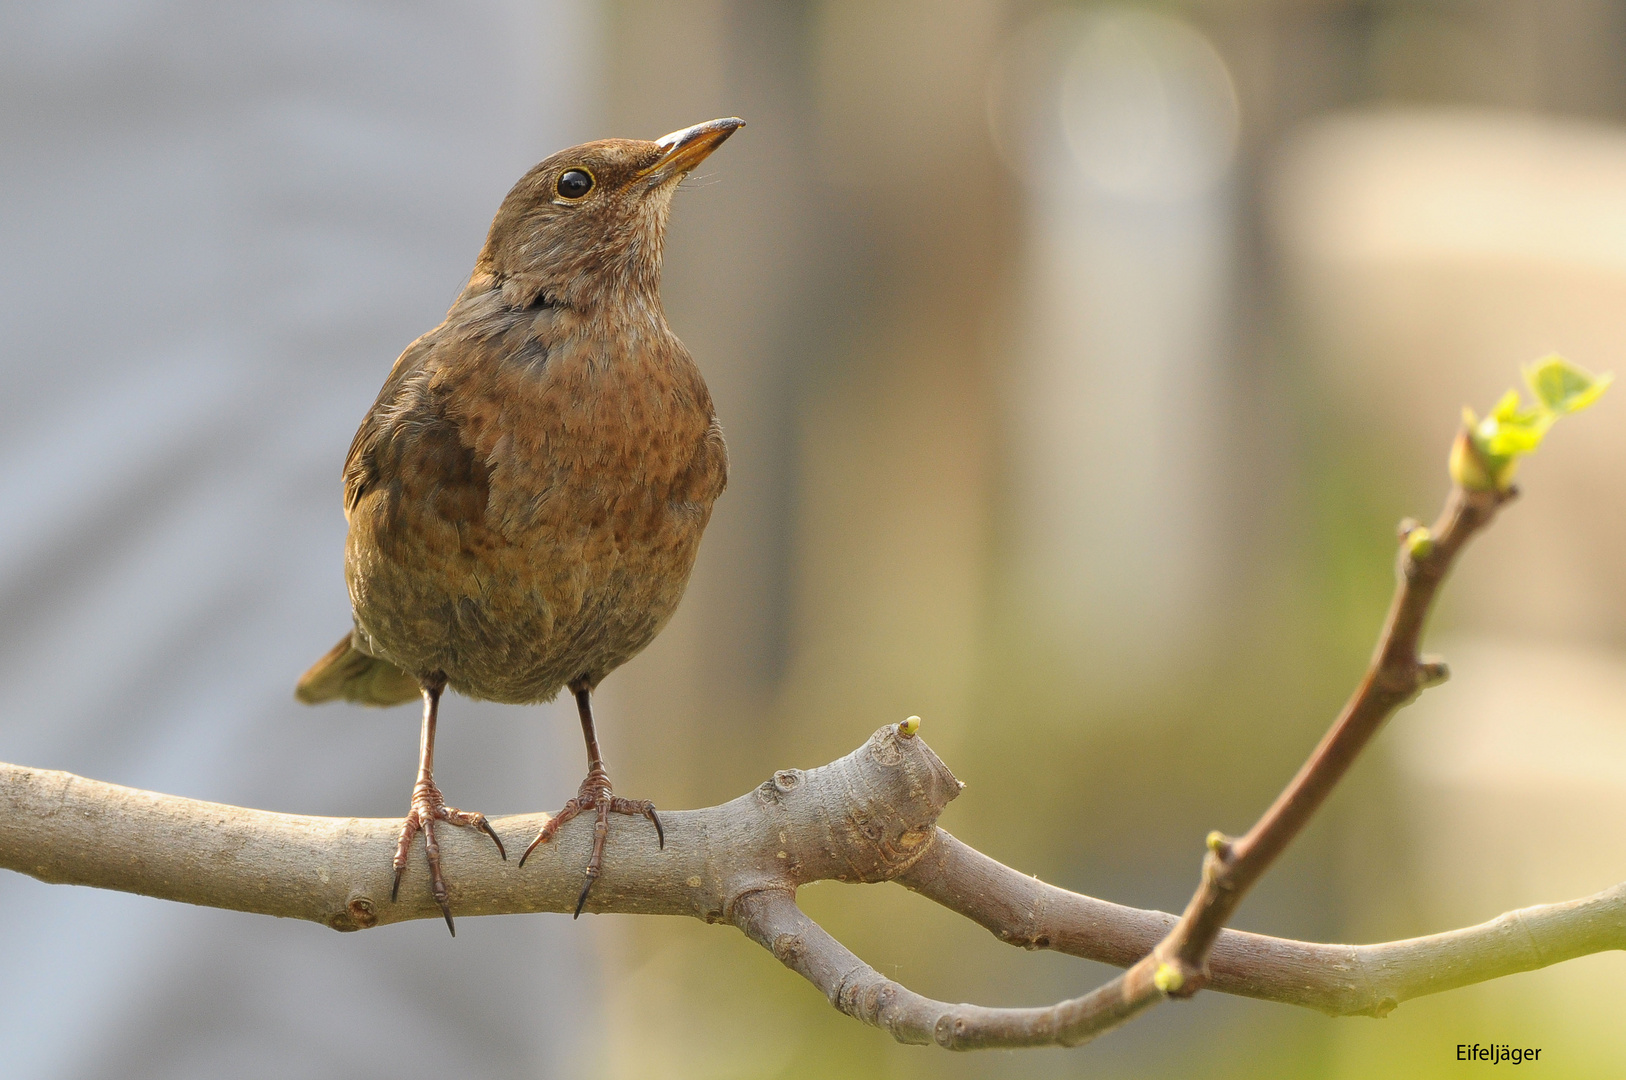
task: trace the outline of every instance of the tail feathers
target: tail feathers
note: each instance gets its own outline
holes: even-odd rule
[[[301,677],[295,691],[297,699],[306,704],[315,704],[340,699],[376,706],[391,706],[417,700],[422,692],[418,680],[387,661],[370,656],[356,648],[352,635],[347,635]]]

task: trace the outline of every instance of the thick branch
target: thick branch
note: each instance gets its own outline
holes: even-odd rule
[[[289,815],[202,802],[88,780],[66,773],[0,764],[0,865],[49,882],[89,885],[221,908],[315,921],[343,931],[438,915],[422,860],[411,860],[396,903],[389,902],[397,819],[338,819]],[[851,754],[815,770],[783,770],[747,795],[705,810],[662,812],[667,844],[660,851],[652,831],[615,818],[604,871],[586,903],[589,911],[690,915],[710,922],[726,920],[734,898],[761,889],[790,889],[812,880],[881,881],[897,875],[930,847],[936,818],[960,785],[926,744],[888,725]],[[521,867],[497,859],[489,841],[465,829],[439,831],[452,911],[458,916],[574,910],[591,839],[591,820],[571,823]],[[546,816],[521,814],[491,821],[509,847],[523,850]]]
[[[1081,1029],[1093,1037],[1161,996],[1121,994],[1121,984],[1046,1009],[992,1009],[931,1001],[875,973],[793,906],[794,888],[813,880],[897,881],[973,919],[1013,944],[1050,948],[1123,966],[1142,961],[1176,921],[1173,916],[1110,904],[1041,883],[972,850],[933,824],[959,785],[924,742],[887,726],[851,755],[819,769],[782,771],[752,792],[721,807],[665,814],[669,843],[663,853],[642,828],[620,828],[589,906],[594,911],[678,914],[734,923],[826,993],[837,1007],[902,1039],[961,1048],[1073,1041]],[[395,819],[334,819],[275,814],[139,791],[53,772],[0,764],[0,865],[46,880],[113,888],[186,902],[316,921],[343,931],[438,914],[420,867],[410,869],[398,903],[387,902]],[[1414,940],[1367,946],[1316,945],[1224,930],[1211,962],[1214,989],[1343,1013],[1383,1013],[1397,1001],[1626,945],[1626,885],[1586,899],[1510,913],[1481,926]],[[453,908],[460,915],[572,910],[590,830],[572,825],[520,871],[463,830],[444,830]],[[497,819],[499,833],[520,841],[534,834],[540,815]]]

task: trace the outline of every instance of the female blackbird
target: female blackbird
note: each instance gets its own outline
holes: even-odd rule
[[[447,687],[471,697],[514,703],[546,702],[567,685],[576,698],[587,748],[588,774],[575,797],[545,825],[525,855],[581,812],[596,811],[594,842],[576,914],[600,871],[610,812],[646,816],[665,840],[652,803],[614,797],[594,731],[590,694],[606,675],[646,646],[670,618],[684,591],[711,508],[726,484],[728,465],[723,435],[701,374],[666,322],[658,293],[663,237],[672,196],[680,180],[744,123],[727,117],[680,130],[655,141],[603,140],[564,150],[531,169],[504,198],[467,285],[443,321],[402,353],[352,442],[343,475],[348,533],[345,565],[355,628],[301,678],[296,695],[307,704],[336,699],[391,706],[422,696],[424,710],[418,775],[393,862],[397,891],[414,835],[422,830],[435,899],[455,935],[434,829],[437,821],[482,829],[504,850],[484,816],[447,807],[431,776],[438,701]]]

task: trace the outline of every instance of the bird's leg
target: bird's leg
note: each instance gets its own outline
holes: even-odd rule
[[[614,796],[597,740],[592,713],[590,686],[578,681],[570,686],[577,702],[587,751],[589,770],[576,795],[558,813],[547,821],[520,859],[521,866],[538,845],[550,841],[564,824],[585,811],[596,810],[592,851],[585,873],[585,881],[576,905],[574,917],[579,917],[589,893],[601,870],[610,814],[615,813],[646,817],[656,828],[659,846],[664,849],[664,831],[653,804],[645,800],[631,800]]]
[[[402,826],[393,862],[394,872],[391,899],[396,900],[414,836],[421,830],[424,836],[426,854],[429,865],[433,895],[453,936],[455,929],[440,864],[440,852],[434,829],[435,821],[444,821],[455,826],[479,828],[492,838],[505,862],[506,854],[502,842],[483,814],[447,807],[432,777],[434,743],[439,701],[445,686],[445,676],[437,674],[422,680],[424,712],[420,745],[420,763],[409,812]]]

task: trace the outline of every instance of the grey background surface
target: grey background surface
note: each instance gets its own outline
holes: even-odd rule
[[[558,1],[445,4],[10,3],[0,9],[0,672],[0,758],[213,800],[318,814],[392,816],[405,811],[415,766],[417,711],[296,706],[293,680],[348,627],[338,473],[348,441],[398,351],[438,320],[466,276],[500,196],[530,164],[591,129],[593,27],[584,4]],[[39,882],[0,875],[0,1077],[541,1076],[570,1074],[599,1022],[591,920],[466,920],[456,941],[428,922],[341,938],[324,929]],[[445,711],[437,774],[452,803],[499,814],[561,802],[579,778],[579,734],[567,713],[457,703]]]

